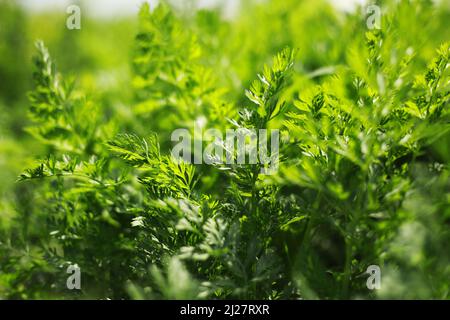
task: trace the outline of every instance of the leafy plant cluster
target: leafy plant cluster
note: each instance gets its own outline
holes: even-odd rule
[[[89,96],[75,80],[59,73],[43,42],[37,42],[27,131],[43,149],[41,160],[20,175],[18,184],[29,184],[34,217],[18,214],[16,223],[26,227],[0,233],[0,294],[6,297],[35,298],[232,299],[448,298],[450,273],[447,243],[450,239],[449,121],[450,73],[448,31],[440,29],[449,13],[427,1],[384,2],[381,29],[367,30],[362,11],[341,16],[321,2],[312,5],[303,0],[252,4],[254,17],[272,22],[269,26],[250,25],[246,19],[222,20],[216,11],[202,10],[190,18],[162,3],[153,10],[143,4],[133,50],[131,91],[128,112],[112,107],[100,98]],[[242,165],[199,165],[176,161],[170,154],[170,133],[177,128],[193,129],[193,123],[204,123],[207,128],[280,129],[280,168],[274,175],[261,174],[262,163]],[[66,290],[67,267],[73,263],[81,267],[82,290]],[[382,271],[382,289],[371,292],[366,286],[368,265],[379,265]],[[442,34],[431,41],[426,36],[438,29]],[[411,14],[421,12],[415,23]],[[296,22],[305,28],[290,27]]]

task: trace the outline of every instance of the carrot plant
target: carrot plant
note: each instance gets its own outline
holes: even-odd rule
[[[43,42],[36,42],[32,90],[28,93],[29,103],[27,132],[39,147],[39,160],[21,173],[17,183],[30,192],[32,218],[19,205],[15,223],[25,226],[0,233],[0,296],[20,298],[205,299],[283,299],[428,298],[448,299],[450,271],[446,243],[450,241],[449,150],[450,47],[445,22],[450,12],[427,1],[381,2],[384,9],[380,29],[367,29],[363,9],[351,14],[339,14],[321,1],[314,5],[303,1],[252,3],[251,21],[268,21],[268,25],[252,25],[240,16],[224,21],[215,10],[200,10],[192,18],[162,3],[152,10],[148,5],[142,5],[131,57],[130,87],[113,89],[130,91],[119,106],[99,94],[93,94],[72,75],[61,74]],[[200,163],[193,158],[197,148],[205,149],[207,142],[195,132],[195,127],[249,131],[279,130],[266,141],[279,140],[279,152],[270,151],[268,163],[259,158],[256,163],[219,162]],[[184,161],[173,157],[171,133],[184,127],[191,137]],[[67,289],[68,266],[77,265],[81,273],[81,290]],[[381,271],[381,287],[373,291],[367,284],[367,267],[376,265]],[[240,150],[216,140],[229,158],[238,159]],[[276,171],[267,175],[268,164],[275,165]]]

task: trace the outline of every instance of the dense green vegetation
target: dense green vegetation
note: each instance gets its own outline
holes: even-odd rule
[[[0,269],[0,298],[39,299],[123,299],[228,299],[364,299],[389,298],[449,299],[450,291],[450,181],[449,176],[450,148],[450,42],[448,1],[380,1],[381,28],[368,28],[365,7],[346,14],[321,1],[245,1],[235,17],[224,19],[220,8],[187,12],[165,3],[152,9],[144,4],[137,18],[98,22],[84,17],[81,31],[65,29],[66,12],[29,15],[10,1],[0,0]],[[261,175],[262,163],[239,165],[213,165],[178,162],[170,156],[172,131],[181,128],[189,129],[195,140],[194,124],[223,131],[234,129],[280,129],[280,164],[276,174]],[[81,291],[66,288],[68,265],[77,264],[81,271]],[[366,268],[371,265],[381,266],[381,289],[368,290]]]

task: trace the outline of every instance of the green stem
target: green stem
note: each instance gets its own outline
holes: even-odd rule
[[[345,258],[344,277],[343,286],[342,290],[344,299],[348,299],[349,297],[349,288],[350,282],[351,270],[352,254],[353,256],[352,249],[352,243],[350,239],[346,238],[345,243]]]

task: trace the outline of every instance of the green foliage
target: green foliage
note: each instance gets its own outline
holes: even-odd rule
[[[219,299],[246,299],[449,298],[450,256],[445,244],[450,240],[449,148],[450,48],[446,25],[450,15],[446,7],[426,1],[383,1],[381,29],[367,30],[363,7],[345,15],[321,1],[286,1],[246,2],[234,19],[224,20],[217,9],[201,10],[188,16],[163,3],[152,10],[145,4],[141,7],[131,61],[131,75],[121,69],[117,77],[132,80],[104,83],[99,65],[117,72],[114,63],[126,56],[115,38],[97,44],[122,52],[109,58],[92,49],[94,40],[81,33],[76,45],[87,50],[79,56],[89,62],[82,75],[68,77],[60,73],[43,42],[37,42],[26,129],[33,141],[8,138],[9,144],[0,140],[1,150],[22,150],[20,166],[28,168],[20,174],[15,163],[4,167],[19,176],[14,188],[0,195],[0,298]],[[195,141],[194,124],[205,128],[250,130],[280,129],[279,169],[272,175],[263,174],[269,163],[200,165],[181,162],[170,156],[172,130],[186,127]],[[73,263],[81,267],[83,289],[71,291],[66,288],[67,267]],[[382,282],[380,291],[367,290],[365,270],[371,265],[380,265]],[[2,100],[13,99],[1,90]],[[238,157],[236,150],[230,150],[232,159]]]

